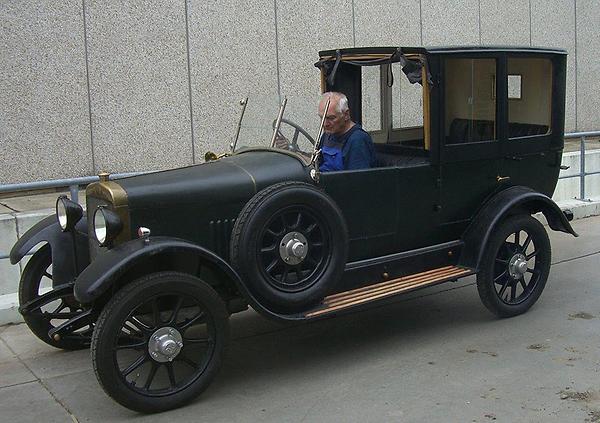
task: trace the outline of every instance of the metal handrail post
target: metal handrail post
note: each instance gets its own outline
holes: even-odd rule
[[[70,185],[69,187],[70,193],[70,197],[72,201],[78,203],[78,196],[79,186],[77,185]]]
[[[585,136],[581,136],[580,141],[580,196],[579,200],[583,201],[587,201],[585,194],[585,178],[586,174],[585,169]]]

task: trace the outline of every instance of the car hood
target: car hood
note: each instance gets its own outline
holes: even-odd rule
[[[262,189],[275,183],[290,180],[310,182],[309,170],[299,158],[292,154],[272,149],[249,149],[236,154],[213,161],[187,167],[124,178],[115,181],[125,190],[130,210],[145,208],[161,208],[176,205],[212,202],[232,202],[245,201]]]

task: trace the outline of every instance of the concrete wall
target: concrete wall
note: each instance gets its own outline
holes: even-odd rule
[[[250,95],[248,114],[258,123],[243,130],[247,140],[264,139],[281,97],[289,97],[289,116],[312,131],[316,125],[315,105],[319,92],[318,71],[312,66],[320,49],[351,46],[384,45],[520,44],[563,47],[569,51],[566,131],[600,130],[597,115],[600,104],[600,60],[596,55],[600,41],[595,32],[600,22],[600,3],[594,0],[448,0],[443,2],[432,0],[383,2],[372,0],[333,0],[308,2],[297,0],[176,0],[123,2],[118,0],[0,1],[0,184],[91,175],[101,170],[120,172],[168,168],[202,161],[205,150],[224,151],[232,138],[241,98]]]

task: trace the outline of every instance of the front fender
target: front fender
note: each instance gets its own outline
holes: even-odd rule
[[[538,212],[542,212],[553,230],[565,232],[577,237],[578,235],[573,229],[566,217],[555,202],[545,195],[523,186],[514,186],[500,192],[487,202],[475,217],[465,232],[462,238],[465,244],[459,263],[464,266],[478,268],[490,235],[500,221],[513,212],[517,212],[533,214]]]
[[[118,282],[121,276],[138,264],[141,264],[151,256],[157,257],[163,254],[193,253],[206,262],[209,262],[234,284],[237,290],[254,309],[266,317],[276,320],[283,320],[292,321],[305,319],[299,314],[286,315],[272,311],[259,302],[247,288],[235,270],[225,261],[213,252],[197,245],[181,239],[165,237],[150,237],[146,243],[143,239],[131,240],[97,256],[95,260],[79,275],[75,283],[74,290],[75,297],[81,304],[89,304],[93,302],[105,293]]]
[[[18,240],[10,251],[10,263],[16,264],[39,243],[44,242],[50,244],[52,255],[52,265],[53,287],[72,281],[83,267],[89,263],[89,251],[87,243],[87,221],[84,216],[76,225],[74,231],[62,232],[55,215],[51,215],[37,223],[22,236]]]
[[[231,266],[220,257],[211,251],[195,244],[181,239],[166,237],[152,237],[147,240],[141,239],[135,239],[119,245],[103,253],[99,254],[96,258],[78,277],[74,288],[75,299],[84,304],[90,303],[97,299],[116,283],[126,272],[150,257],[168,253],[175,254],[192,253],[211,263],[227,276],[244,294],[246,290],[243,287],[239,276]]]

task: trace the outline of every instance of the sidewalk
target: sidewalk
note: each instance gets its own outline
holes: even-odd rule
[[[391,302],[377,303],[367,310],[307,324],[283,324],[267,320],[251,310],[230,316],[231,340],[221,368],[210,387],[186,407],[155,415],[140,415],[118,405],[103,392],[96,379],[88,350],[71,352],[54,349],[37,340],[24,324],[0,327],[0,415],[3,422],[171,422],[361,422],[533,422],[537,423],[600,422],[600,362],[599,299],[600,293],[596,268],[600,246],[600,217],[576,220],[573,225],[581,237],[550,231],[554,262],[546,288],[536,305],[524,315],[508,319],[496,319],[481,305],[473,277],[423,290]]]

